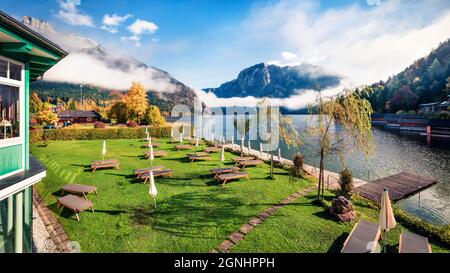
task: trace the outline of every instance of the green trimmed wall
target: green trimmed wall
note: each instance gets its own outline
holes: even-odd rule
[[[19,169],[22,168],[22,145],[14,145],[16,146],[11,146],[3,148],[0,148],[0,176],[14,171]]]

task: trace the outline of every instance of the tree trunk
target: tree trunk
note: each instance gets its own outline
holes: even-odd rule
[[[321,197],[321,189],[323,186],[323,162],[324,152],[322,148],[320,154],[319,172],[319,177],[318,190],[317,199],[319,200],[323,199]]]

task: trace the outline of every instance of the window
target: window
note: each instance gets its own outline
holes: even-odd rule
[[[22,67],[19,65],[13,63],[9,63],[9,71],[10,73],[9,78],[15,80],[21,81],[21,73]]]
[[[20,130],[19,126],[20,122],[20,104],[19,97],[20,93],[19,91],[19,87],[10,86],[2,84],[0,84],[0,140],[5,139],[19,137],[20,135]]]
[[[7,76],[8,66],[8,62],[4,60],[1,60],[0,58],[0,77],[2,77],[6,78]]]

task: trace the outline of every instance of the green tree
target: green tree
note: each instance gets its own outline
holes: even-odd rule
[[[155,126],[161,126],[165,124],[165,120],[162,116],[158,107],[153,105],[150,105],[147,109],[145,114],[144,117],[145,122],[150,125]]]
[[[116,102],[111,108],[109,112],[109,118],[118,120],[116,121],[120,123],[125,123],[128,121],[129,113],[127,106],[124,102]]]
[[[309,106],[311,116],[314,120],[310,121],[306,130],[309,135],[318,141],[310,146],[316,151],[319,156],[319,176],[317,200],[324,200],[324,184],[325,180],[324,173],[324,163],[326,158],[331,154],[336,153],[344,166],[345,164],[344,152],[350,151],[354,149],[361,150],[366,157],[374,151],[374,143],[371,128],[371,123],[370,116],[372,113],[372,108],[370,104],[367,100],[361,98],[351,90],[345,90],[341,96],[324,99],[319,91],[314,107]],[[338,133],[333,133],[333,125],[339,124],[342,128],[342,132]]]
[[[77,110],[77,108],[76,101],[72,98],[70,98],[67,103],[68,110]]]
[[[41,111],[43,107],[43,103],[42,102],[37,94],[38,93],[33,92],[30,97],[30,112],[34,114],[36,114],[40,111]]]

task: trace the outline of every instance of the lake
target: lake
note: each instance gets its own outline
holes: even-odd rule
[[[397,131],[387,131],[373,126],[373,134],[376,145],[375,152],[366,160],[362,153],[356,152],[346,155],[346,165],[352,172],[354,176],[364,180],[368,180],[368,172],[370,180],[374,180],[398,173],[403,171],[431,176],[439,180],[438,184],[424,191],[419,195],[412,196],[397,203],[402,209],[434,224],[450,224],[450,139],[431,138],[430,145],[427,145],[426,136],[421,136],[416,133],[401,133]],[[312,148],[305,145],[299,148],[306,164],[318,166],[319,158]],[[332,171],[338,172],[342,169],[342,165],[336,156],[330,156],[325,163],[325,168]],[[303,115],[291,115],[295,125],[301,130],[305,128],[310,117]],[[281,144],[282,156],[288,159],[292,158],[296,151]]]
[[[358,150],[345,155],[346,167],[352,171],[353,176],[367,181],[371,181],[393,175],[403,171],[431,176],[438,180],[438,184],[416,195],[397,202],[398,206],[408,212],[434,224],[450,224],[450,139],[442,139],[431,137],[430,145],[427,144],[426,136],[422,136],[415,132],[405,133],[397,131],[387,131],[373,126],[373,135],[376,146],[374,153],[367,160]],[[302,145],[298,148],[303,156],[306,164],[318,166],[319,160],[317,150],[312,147],[317,140],[303,136],[303,142],[309,145]],[[289,115],[295,125],[302,133],[307,126],[309,122],[314,122],[314,116],[304,115]],[[325,162],[325,168],[330,171],[339,172],[344,168],[337,155],[329,155]],[[280,143],[282,158],[292,159],[297,150],[287,147],[284,143]],[[216,139],[220,139],[218,132],[223,130],[235,135],[236,144],[240,144],[233,125],[231,128],[216,128]],[[253,149],[259,150],[259,141],[254,140],[250,142]],[[333,126],[332,131],[336,132],[340,131],[340,126]],[[223,116],[215,116],[220,120]],[[218,126],[219,122],[213,122]],[[245,140],[245,146],[247,146],[247,140]]]

